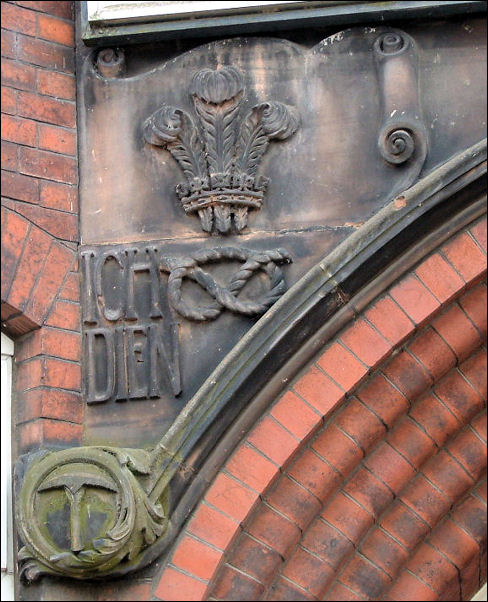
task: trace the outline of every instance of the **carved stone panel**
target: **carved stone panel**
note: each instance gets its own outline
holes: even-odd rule
[[[87,443],[151,447],[219,363],[252,326],[310,267],[418,178],[483,137],[486,125],[480,118],[486,83],[483,73],[483,29],[479,21],[464,23],[350,29],[323,39],[316,33],[301,34],[300,43],[276,38],[238,38],[197,46],[177,55],[166,47],[84,50],[80,56],[81,215],[83,288],[84,390],[87,406],[85,437]]]
[[[38,452],[21,458],[17,467],[18,492],[16,510],[21,549],[18,556],[20,575],[29,582],[44,574],[94,580],[123,575],[149,565],[165,551],[234,442],[282,388],[285,363],[299,357],[295,370],[304,365],[333,333],[364,308],[385,282],[425,255],[421,247],[439,235],[448,239],[450,227],[462,219],[466,225],[481,208],[481,174],[486,172],[485,64],[483,24],[475,21],[408,26],[406,31],[391,27],[350,29],[322,39],[324,32],[302,32],[299,44],[289,40],[255,37],[214,42],[175,53],[166,47],[89,50],[83,47],[78,54],[81,161],[81,246],[83,350],[83,394],[86,405],[83,447]]]

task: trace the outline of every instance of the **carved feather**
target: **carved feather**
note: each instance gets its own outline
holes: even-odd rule
[[[260,162],[267,148],[270,139],[274,138],[283,140],[292,135],[297,129],[299,125],[298,116],[294,108],[279,102],[275,101],[259,104],[252,108],[242,123],[236,147],[236,167],[238,171],[247,173],[251,175],[255,175]]]
[[[233,164],[234,146],[236,136],[235,119],[238,113],[244,87],[240,73],[232,67],[225,67],[219,70],[204,69],[196,73],[192,81],[191,90],[196,111],[201,119],[209,169],[210,173],[228,173]]]
[[[176,159],[189,181],[195,177],[206,178],[206,166],[202,142],[194,125],[189,115],[179,109],[168,105],[164,106],[147,119],[144,125],[144,138],[148,143],[168,149],[172,156]]]
[[[233,165],[234,151],[234,145],[236,136],[235,119],[238,113],[241,96],[240,95],[234,99],[219,105],[210,104],[197,97],[194,98],[195,109],[200,117],[202,125],[208,164],[210,173],[226,173],[230,171]]]
[[[265,133],[261,123],[262,113],[264,109],[264,104],[254,106],[242,122],[236,147],[236,168],[238,172],[248,173],[250,175],[255,175],[260,161],[266,150],[268,145],[269,139]]]
[[[234,222],[236,230],[239,232],[244,229],[247,225],[248,221],[248,207],[242,207],[234,209]]]
[[[207,232],[211,232],[213,227],[213,207],[207,207],[198,211],[198,213],[203,231]]]
[[[231,216],[230,207],[227,205],[216,205],[214,208],[214,213],[215,223],[217,230],[221,233],[225,233],[229,231],[231,227]]]
[[[201,69],[194,74],[190,88],[197,119],[196,126],[186,112],[165,104],[144,123],[144,137],[148,143],[166,148],[180,165],[188,181],[177,186],[177,192],[185,207],[187,213],[198,212],[203,230],[210,233],[215,229],[221,233],[230,232],[233,223],[238,233],[246,227],[249,209],[240,202],[232,202],[232,195],[251,189],[263,198],[268,179],[257,174],[260,162],[271,139],[285,140],[298,129],[299,119],[294,108],[279,102],[272,101],[256,105],[247,115],[238,128],[240,106],[244,91],[243,79],[238,70],[232,67],[222,67],[217,69]],[[208,196],[207,191],[222,193],[225,189],[230,189],[231,196],[224,199],[217,197],[204,209],[197,209]],[[179,373],[170,380],[176,395],[180,390]]]

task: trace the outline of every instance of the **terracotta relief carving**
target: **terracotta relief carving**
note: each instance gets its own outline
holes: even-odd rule
[[[207,232],[229,233],[233,227],[239,233],[247,226],[249,210],[261,208],[268,180],[256,172],[271,139],[284,140],[292,135],[299,127],[299,118],[294,108],[276,101],[264,102],[252,108],[242,121],[238,130],[239,113],[244,91],[243,80],[238,70],[232,67],[224,67],[219,70],[203,69],[194,75],[190,91],[199,123],[196,127],[191,117],[182,110],[168,105],[162,107],[146,120],[144,127],[144,139],[150,144],[167,148],[179,164],[188,180],[177,186],[177,193],[187,214],[198,213],[202,229]]]
[[[123,400],[159,398],[164,388],[169,388],[175,396],[181,394],[182,386],[180,371],[178,327],[174,314],[196,322],[216,320],[224,309],[249,317],[260,316],[288,290],[284,275],[279,265],[291,263],[291,255],[284,249],[255,251],[240,247],[218,247],[200,250],[188,256],[169,256],[163,253],[163,245],[151,244],[86,249],[81,252],[81,263],[83,275],[84,379],[86,400],[89,404]],[[244,298],[237,297],[243,289],[261,271],[269,280],[269,290]],[[187,300],[185,293],[185,281],[191,281],[199,285],[201,293],[196,302]],[[231,276],[222,276],[218,270],[223,266],[233,266],[242,263]],[[212,273],[202,267],[211,265],[215,268]],[[204,299],[209,296],[214,301],[206,305]]]
[[[246,316],[262,315],[287,289],[279,264],[292,262],[290,254],[282,249],[256,252],[242,247],[203,249],[189,256],[163,256],[161,247],[157,243],[141,247],[137,245],[97,248],[80,252],[84,286],[83,304],[85,397],[89,404],[112,400],[160,398],[162,389],[168,383],[175,397],[181,393],[178,330],[174,313],[194,321],[216,320],[224,308]],[[285,140],[297,130],[299,121],[295,109],[279,102],[266,102],[252,107],[238,128],[240,107],[244,92],[242,75],[233,67],[224,67],[219,70],[202,69],[194,74],[190,90],[199,123],[198,128],[184,111],[165,104],[144,123],[144,137],[148,143],[167,148],[180,165],[188,181],[176,187],[186,213],[198,213],[204,232],[229,233],[233,227],[238,233],[246,226],[248,210],[261,207],[268,180],[257,173],[260,161],[271,139]],[[107,49],[98,53],[97,68],[106,77],[116,77],[123,65],[123,53]],[[239,299],[238,294],[258,270],[264,272],[270,280],[270,290],[255,299]],[[219,265],[233,262],[244,262],[227,284],[222,284],[218,276],[203,270],[201,266],[212,263]],[[215,302],[203,306],[204,301],[188,304],[182,289],[184,280],[194,280]],[[170,274],[167,283],[160,275],[165,272]]]
[[[189,90],[196,115],[168,104],[158,108],[162,74],[173,86],[186,62],[163,65],[147,72],[116,79],[125,69],[121,51],[100,51],[89,85],[104,100],[85,110],[88,133],[83,166],[88,184],[84,194],[84,245],[80,254],[83,279],[84,395],[89,403],[143,399],[163,400],[134,409],[137,404],[114,404],[87,408],[87,413],[105,415],[102,426],[112,437],[116,415],[123,432],[123,447],[100,446],[97,438],[92,446],[51,452],[32,458],[23,476],[23,487],[17,508],[20,534],[24,547],[19,558],[24,578],[31,581],[44,573],[87,579],[124,574],[153,562],[171,541],[183,519],[176,514],[186,486],[202,464],[210,447],[199,444],[216,424],[229,408],[245,409],[248,385],[275,351],[282,359],[306,312],[320,316],[346,300],[348,292],[334,297],[340,277],[348,280],[359,253],[377,253],[394,234],[400,215],[408,224],[414,207],[424,208],[432,189],[432,178],[413,188],[427,156],[427,137],[419,98],[416,45],[411,37],[401,31],[367,28],[328,38],[310,53],[279,40],[253,41],[227,55],[219,44],[206,46],[188,60],[195,71]],[[274,100],[261,103],[241,115],[245,91],[243,76],[236,68],[200,69],[202,64],[221,64],[238,56],[250,69],[263,48],[268,49],[270,95],[289,91],[278,68],[282,60],[293,66],[297,85],[288,102],[311,109],[302,127],[308,145],[297,144],[290,154],[301,168],[291,187],[277,160],[268,169],[281,188],[257,219],[264,218],[259,234],[245,246],[216,246],[193,228],[175,230],[179,217],[170,209],[166,223],[154,230],[166,179],[150,180],[148,173],[172,177],[174,166],[155,161],[150,169],[141,168],[141,149],[157,158],[169,151],[182,170],[186,180],[175,188],[186,215],[198,215],[204,233],[240,235],[248,224],[248,211],[261,209],[268,181],[258,170],[271,140],[288,140],[299,128],[298,112],[291,106]],[[233,318],[239,338],[226,348],[225,329],[209,343],[208,333],[229,318],[228,311],[248,317],[264,314],[287,290],[281,266],[292,262],[284,246],[293,250],[294,282],[303,281],[244,338],[248,320]],[[366,121],[361,107],[343,101],[350,84],[348,62],[354,56],[358,90],[379,111]],[[106,133],[116,129],[103,116],[115,108],[133,108],[142,85],[150,90],[136,113],[123,113],[131,129],[116,132],[108,145]],[[216,361],[182,392],[180,365],[186,359],[189,372],[210,353]],[[116,198],[128,222],[113,233],[96,228],[111,221]],[[157,443],[152,419],[173,402],[173,411]],[[128,414],[142,433],[133,449],[127,449]],[[91,159],[92,144],[109,148],[98,163]],[[180,355],[180,338],[197,348],[196,354]],[[139,188],[143,199],[136,220],[131,213]],[[389,200],[411,189],[401,207]],[[434,167],[446,159],[440,153],[432,159]],[[101,178],[105,184],[99,198],[96,194]],[[111,161],[121,145],[120,162]],[[448,181],[440,170],[436,182]],[[309,262],[317,268],[298,271]],[[345,115],[352,125],[344,132]],[[281,314],[275,327],[274,311]],[[328,71],[334,60],[340,67]],[[374,221],[381,210],[383,222]],[[224,349],[218,357],[216,342]]]
[[[178,327],[168,303],[166,283],[161,279],[159,249],[156,245],[128,245],[115,247],[84,249],[80,254],[83,283],[84,395],[88,403],[99,403],[111,400],[123,400],[157,398],[164,389],[170,389],[175,396],[181,392],[179,357]]]
[[[242,385],[254,378],[258,369],[273,350],[281,345],[283,332],[290,323],[299,322],[304,310],[315,315],[328,295],[337,295],[345,308],[347,295],[336,291],[339,283],[348,282],[352,263],[356,273],[368,261],[376,261],[378,249],[396,236],[393,226],[410,224],[414,218],[417,223],[428,212],[451,198],[452,184],[458,182],[461,169],[465,177],[481,178],[486,170],[486,139],[454,158],[404,192],[404,205],[398,206],[396,198],[388,204],[381,216],[373,216],[354,236],[354,241],[347,240],[308,273],[274,318],[255,330],[253,336],[243,340],[187,404],[171,427],[151,450],[93,446],[37,453],[29,458],[26,466],[17,467],[17,477],[23,476],[22,488],[16,507],[18,528],[23,547],[19,554],[20,572],[25,580],[31,581],[44,574],[61,575],[79,579],[95,579],[110,575],[122,575],[146,565],[157,557],[176,534],[174,518],[176,500],[170,501],[173,479],[177,473],[192,482],[193,472],[191,456],[211,423],[221,418],[228,404],[235,403],[243,391]],[[175,520],[183,521],[188,515],[185,501],[185,512]],[[287,343],[297,334],[295,329],[288,334]]]

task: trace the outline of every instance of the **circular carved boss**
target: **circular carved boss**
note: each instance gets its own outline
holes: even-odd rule
[[[104,77],[109,78],[114,78],[123,75],[126,69],[125,56],[123,50],[116,48],[104,48],[99,51],[96,57],[96,65],[100,74]]]
[[[389,56],[402,53],[404,51],[409,47],[409,41],[407,37],[398,32],[387,32],[380,35],[376,40],[374,45],[376,51],[380,54]]]
[[[139,551],[163,532],[164,513],[159,505],[151,504],[132,472],[111,453],[101,448],[83,447],[49,453],[31,465],[26,474],[17,510],[19,534],[25,545],[19,554],[22,578],[31,581],[44,573],[69,576],[80,579],[100,577],[108,573],[128,556],[132,559]]]

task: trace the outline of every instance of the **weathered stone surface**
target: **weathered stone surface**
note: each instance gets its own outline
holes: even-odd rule
[[[249,225],[252,232],[340,225],[363,220],[380,207],[398,186],[400,171],[378,160],[377,140],[382,118],[373,44],[382,29],[360,28],[331,36],[310,49],[280,39],[258,38],[226,40],[200,46],[162,65],[156,52],[151,56],[151,69],[114,79],[104,79],[94,71],[91,56],[85,62],[81,103],[83,112],[82,137],[83,166],[81,223],[83,243],[119,242],[133,240],[189,237],[201,234],[198,220],[186,218],[173,191],[181,175],[167,151],[157,151],[145,144],[142,134],[143,122],[165,102],[193,113],[189,91],[191,80],[197,70],[227,65],[237,67],[244,75],[247,96],[243,103],[246,108],[271,98],[296,107],[302,122],[297,134],[282,143],[274,142],[263,161],[262,171],[271,181],[263,210],[254,214]],[[429,154],[424,172],[482,137],[482,106],[484,95],[482,26],[473,21],[465,26],[457,24],[412,27],[406,30],[415,41],[419,64],[418,70],[421,105],[429,135]]]
[[[419,177],[484,137],[483,105],[486,95],[483,23],[474,19],[465,24],[455,23],[412,25],[399,30],[388,27],[350,29],[322,40],[313,32],[301,36],[301,44],[274,38],[238,38],[202,45],[168,60],[168,49],[156,46],[148,53],[133,47],[112,56],[105,53],[97,65],[97,54],[84,48],[79,89],[81,128],[81,220],[82,252],[103,252],[155,245],[167,257],[190,257],[224,245],[258,251],[285,249],[294,262],[281,267],[289,288],[314,264]],[[197,121],[191,93],[194,75],[203,69],[235,68],[241,73],[245,90],[236,123],[257,104],[271,100],[294,108],[301,124],[287,140],[274,140],[264,153],[258,173],[270,179],[260,210],[249,211],[247,226],[239,234],[233,229],[224,235],[202,234],[202,223],[196,214],[186,215],[175,189],[182,178],[181,169],[168,150],[144,140],[144,125],[164,104],[178,108]],[[174,311],[167,302],[167,273],[160,272],[160,293],[165,299],[161,317],[145,315],[143,322],[120,316],[98,322],[86,321],[88,303],[85,290],[85,330],[127,328],[165,323],[178,345],[178,359],[150,395],[150,378],[144,353],[128,358],[125,345],[125,372],[130,372],[130,363],[145,374],[132,393],[108,395],[87,407],[85,440],[89,444],[152,446],[212,371],[257,320],[225,310],[213,322],[191,322]],[[213,299],[194,282],[183,281],[181,293],[190,307],[212,305]],[[240,266],[239,261],[204,266],[224,289]],[[270,284],[256,275],[239,294],[239,300],[266,294]],[[394,44],[383,52],[384,36],[393,33],[408,45],[403,55]],[[408,152],[397,162],[394,154],[405,144]],[[151,293],[147,282],[138,294],[147,300]],[[97,388],[103,392],[106,377],[101,374]],[[123,293],[115,287],[114,308]],[[87,349],[85,345],[85,388],[87,384]],[[99,344],[98,365],[105,349]],[[138,334],[143,349],[146,332]]]

